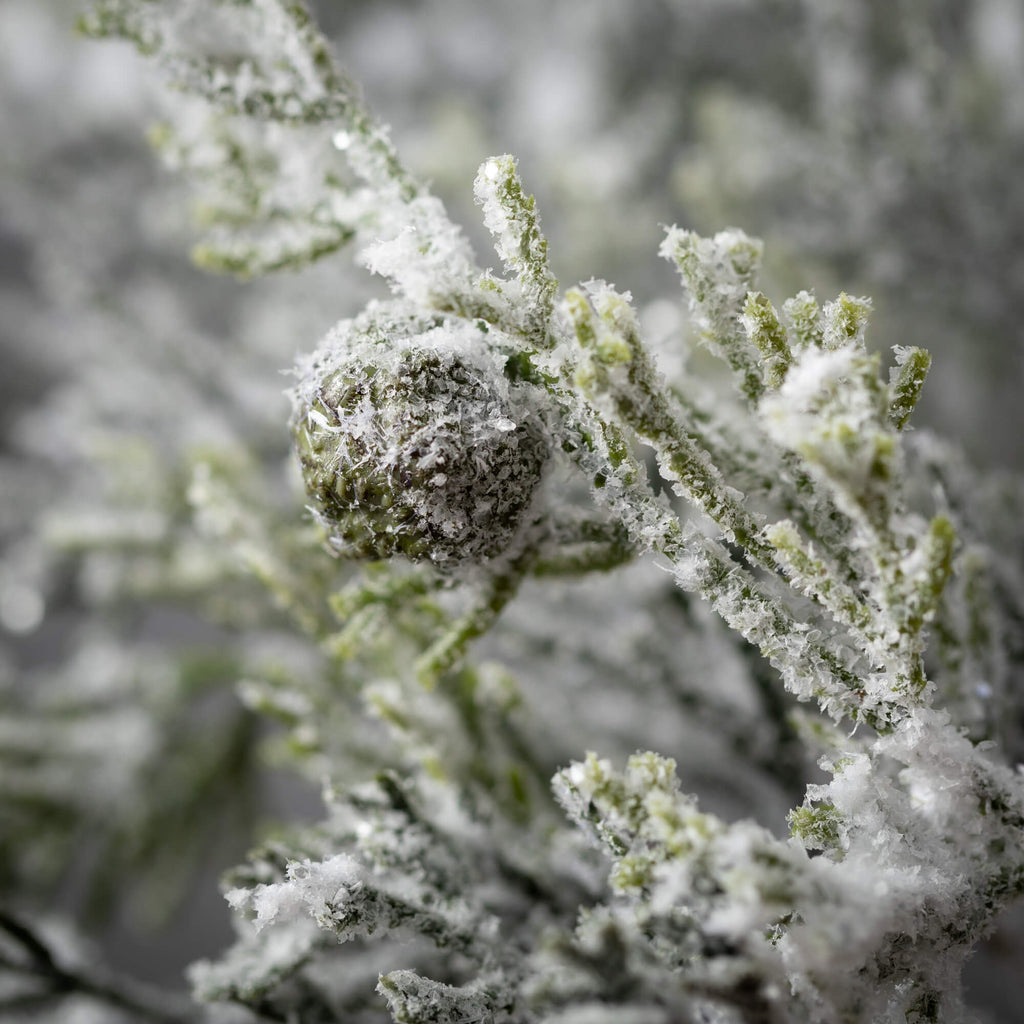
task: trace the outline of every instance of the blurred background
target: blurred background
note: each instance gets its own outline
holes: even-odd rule
[[[311,657],[280,620],[266,619],[258,589],[194,527],[187,468],[197,451],[240,453],[252,504],[239,506],[239,524],[258,504],[288,523],[302,504],[288,455],[284,371],[334,323],[385,290],[341,253],[304,272],[249,284],[200,272],[187,259],[194,238],[188,185],[162,166],[145,139],[166,102],[155,71],[125,45],[82,41],[72,29],[81,5],[70,0],[0,0],[0,753],[0,881],[9,903],[37,912],[64,908],[119,966],[142,978],[178,985],[183,964],[219,949],[231,936],[215,878],[275,822],[316,817],[317,787],[267,767],[262,728],[225,685],[274,668],[295,673]],[[1024,469],[1020,408],[1024,368],[1024,7],[1015,0],[535,0],[504,4],[464,0],[318,0],[317,18],[412,170],[432,183],[487,265],[489,248],[472,200],[472,178],[487,155],[511,151],[539,204],[557,275],[566,284],[599,276],[633,292],[655,343],[678,332],[684,314],[673,269],[656,254],[666,223],[711,233],[734,225],[766,240],[766,291],[777,299],[809,287],[825,300],[841,290],[875,299],[869,346],[923,345],[935,361],[915,422],[959,444],[975,467]],[[1024,934],[1019,918],[1007,921],[977,962],[970,997],[1006,1024],[1019,1019],[1019,966]],[[762,797],[724,786],[723,806],[733,814]]]

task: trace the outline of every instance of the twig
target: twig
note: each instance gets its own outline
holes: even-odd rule
[[[88,977],[79,971],[59,964],[50,948],[30,927],[8,912],[0,909],[0,928],[24,950],[28,960],[19,964],[5,963],[7,967],[37,978],[46,984],[48,991],[16,996],[0,1005],[9,1010],[17,1006],[25,1009],[29,1003],[38,1003],[76,993],[94,998],[158,1024],[184,1024],[197,1019],[195,1009],[180,996],[144,987],[133,981],[115,977],[105,970],[100,971],[103,977]]]

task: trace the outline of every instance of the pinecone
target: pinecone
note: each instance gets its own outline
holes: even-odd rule
[[[361,317],[338,324],[301,372],[302,381],[295,390],[292,427],[308,493],[320,521],[330,530],[330,544],[350,556],[377,559],[400,555],[414,561],[429,559],[443,569],[483,561],[505,551],[520,525],[542,475],[549,447],[529,388],[510,380],[486,326],[426,317],[398,303],[373,304]]]

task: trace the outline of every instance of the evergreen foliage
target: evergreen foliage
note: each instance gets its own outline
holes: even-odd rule
[[[560,290],[535,202],[510,155],[483,160],[472,190],[503,271],[483,267],[442,203],[406,167],[298,0],[98,0],[80,22],[86,34],[125,39],[159,64],[180,98],[153,141],[202,188],[200,265],[244,277],[312,266],[348,243],[394,294],[341,321],[293,370],[291,421],[270,437],[248,429],[249,383],[222,364],[189,366],[183,376],[215,393],[218,442],[150,450],[114,436],[93,519],[77,498],[42,523],[50,558],[92,566],[95,605],[114,611],[154,595],[215,623],[214,655],[147,650],[143,660],[90,636],[33,691],[12,684],[0,723],[3,811],[0,869],[12,885],[58,879],[85,834],[100,842],[85,885],[100,903],[131,877],[173,903],[168,864],[183,884],[217,826],[248,836],[259,751],[323,786],[323,819],[272,834],[223,880],[237,935],[230,949],[189,969],[195,1003],[181,1007],[136,986],[90,977],[17,913],[0,913],[1,1000],[14,1012],[70,1006],[76,997],[132,1020],[577,1024],[920,1024],[976,1021],[960,986],[964,961],[1024,888],[1020,658],[1024,587],[1018,530],[1024,487],[972,471],[952,449],[911,424],[931,360],[921,347],[894,344],[890,368],[870,346],[872,301],[843,293],[821,304],[809,290],[779,302],[761,290],[762,243],[735,228],[708,237],[670,226],[660,250],[682,278],[692,339],[703,348],[683,370],[655,346],[631,295],[598,278]],[[687,789],[703,760],[720,762],[724,785],[788,809],[788,824],[704,810]]]

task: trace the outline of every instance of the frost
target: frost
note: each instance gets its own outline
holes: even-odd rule
[[[18,402],[26,462],[43,464],[60,499],[51,513],[2,456],[5,541],[0,616],[15,652],[0,659],[4,877],[73,881],[92,897],[170,910],[174,888],[217,836],[263,840],[222,882],[237,939],[189,974],[197,998],[264,1019],[309,1024],[344,1021],[776,1024],[967,1024],[959,975],[972,950],[1024,891],[1024,793],[1018,676],[1023,608],[1020,481],[983,472],[913,424],[932,358],[913,342],[955,328],[920,308],[896,225],[907,202],[929,210],[927,268],[956,268],[948,304],[992,303],[989,333],[998,316],[1001,248],[979,261],[969,233],[945,237],[945,183],[920,178],[957,140],[924,121],[897,133],[891,118],[948,91],[957,131],[1001,130],[991,75],[924,73],[944,39],[924,14],[872,5],[798,5],[785,21],[798,46],[762,24],[765,45],[741,47],[744,81],[770,86],[773,64],[800,78],[806,124],[792,125],[764,100],[737,99],[709,43],[757,13],[748,2],[594,7],[583,20],[556,3],[535,43],[541,73],[510,84],[474,44],[478,12],[458,29],[461,67],[499,114],[569,74],[557,30],[571,31],[579,53],[621,52],[621,68],[597,70],[524,133],[523,169],[551,144],[550,202],[576,212],[557,226],[557,264],[515,157],[482,158],[471,192],[495,255],[481,261],[448,208],[409,170],[299,1],[97,0],[84,28],[132,40],[178,90],[152,141],[165,160],[199,186],[200,263],[242,276],[309,267],[350,242],[381,295],[352,315],[356,287],[340,266],[231,293],[230,317],[182,299],[154,252],[158,203],[140,202],[130,217],[137,244],[120,249],[104,203],[75,245],[59,233],[26,262],[35,289],[56,301],[52,320],[16,301],[13,330],[30,321],[65,379],[64,325],[76,324],[75,382]],[[359,60],[436,101],[399,123],[403,143],[448,196],[470,198],[469,176],[449,155],[483,153],[476,115],[421,88],[420,73],[451,40],[406,10],[337,13]],[[773,251],[735,227],[709,237],[669,227],[660,251],[678,270],[686,297],[652,299],[635,241],[664,215],[647,184],[662,180],[709,217],[787,225]],[[1,913],[5,967],[63,1013],[67,994],[88,984]],[[267,768],[295,770],[324,796],[319,820],[268,827],[252,820]],[[676,68],[715,66],[714,89],[686,78],[688,100],[644,95],[635,56],[651,47]],[[768,295],[777,280],[862,280],[846,268],[871,266],[880,302],[847,295]],[[891,91],[877,89],[854,58],[877,27],[917,25],[878,57]],[[578,264],[633,279],[560,287],[552,267]],[[378,61],[374,33],[391,17],[406,53]],[[292,360],[290,453],[277,368]],[[64,180],[49,141],[34,166],[42,181]],[[94,279],[81,252],[93,240],[110,265]],[[15,225],[60,219],[36,199]],[[750,207],[723,201],[759,183],[769,191]],[[811,82],[830,59],[841,64],[828,90]],[[716,147],[727,155],[711,178],[699,166]],[[844,225],[808,226],[834,205]],[[528,23],[529,5],[493,17]],[[618,190],[645,193],[626,208]]]
[[[428,557],[437,564],[491,558],[510,544],[539,484],[546,457],[546,446],[530,399],[510,387],[499,360],[488,354],[481,332],[465,322],[437,325],[409,313],[410,306],[380,306],[360,320],[339,325],[311,362],[295,394],[294,430],[309,493],[336,547],[356,555],[386,557],[399,552],[414,560]],[[406,335],[400,347],[398,329]]]
[[[323,862],[315,863],[308,861],[292,863],[288,868],[286,882],[263,886],[250,891],[241,889],[230,890],[225,897],[231,907],[237,911],[251,911],[255,914],[254,925],[257,932],[282,917],[293,917],[308,913],[322,927],[329,927],[332,921],[345,912],[345,905],[354,899],[361,886],[361,876],[358,863],[349,855],[340,854]]]

